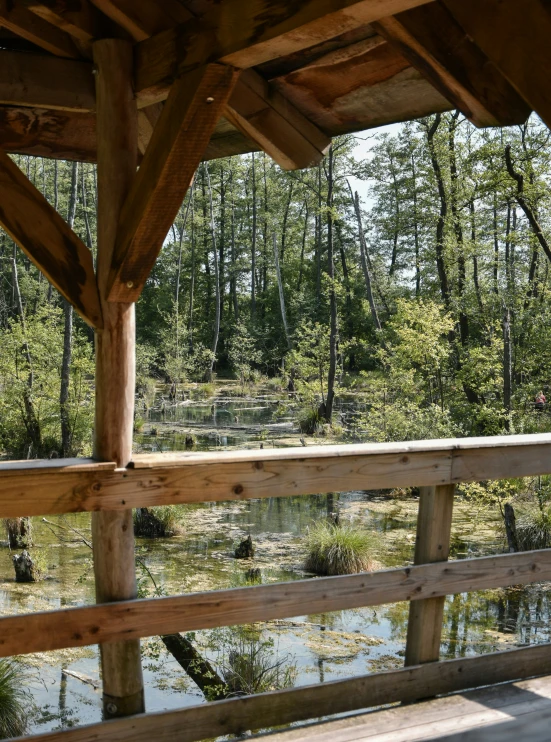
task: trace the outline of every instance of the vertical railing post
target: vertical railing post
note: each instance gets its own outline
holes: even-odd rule
[[[116,39],[105,39],[94,42],[93,49],[96,79],[98,190],[98,238],[97,277],[105,329],[96,332],[96,405],[94,453],[96,459],[114,461],[120,466],[126,466],[131,459],[135,384],[135,323],[134,304],[110,303],[106,301],[108,276],[114,249],[120,213],[137,168],[137,109],[132,86],[133,72],[133,49],[129,42]],[[135,551],[132,510],[118,512],[93,512],[92,521],[96,599],[98,603],[136,598]],[[138,713],[144,711],[143,684],[139,639],[101,645],[104,716],[108,718]]]
[[[455,485],[443,485],[441,486],[420,488],[420,495],[414,563],[419,564],[447,561],[449,554],[453,504]],[[445,597],[411,601],[410,605],[405,660],[405,665],[414,665],[438,660],[439,657]]]

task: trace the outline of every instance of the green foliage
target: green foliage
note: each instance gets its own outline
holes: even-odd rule
[[[16,661],[7,659],[0,659],[0,735],[3,739],[25,735],[30,704],[30,699],[26,690],[28,679],[24,670]]]
[[[0,445],[10,456],[17,457],[49,456],[58,451],[60,438],[60,414],[59,410],[60,372],[63,341],[63,323],[60,309],[50,306],[43,306],[34,314],[27,316],[24,326],[19,320],[12,320],[4,330],[0,330],[0,377],[3,381],[0,390]],[[73,455],[90,453],[93,412],[91,381],[94,369],[90,347],[83,336],[77,333],[74,340],[73,357],[71,368],[68,406],[72,432]],[[38,446],[29,439],[29,418],[26,401],[27,397],[32,405],[40,435]],[[31,361],[29,366],[27,348]]]
[[[307,555],[305,566],[307,570],[323,575],[333,575],[352,574],[371,570],[373,565],[373,535],[350,523],[342,524],[336,524],[326,521],[321,521],[309,528],[306,538]]]
[[[551,547],[551,512],[549,508],[543,509],[533,509],[522,514],[517,521],[517,534],[519,549],[523,551],[542,549],[546,549]]]
[[[278,657],[274,650],[274,641],[270,639],[264,639],[249,632],[242,630],[234,633],[227,648],[220,668],[230,696],[250,695],[288,688],[294,685],[297,674],[296,665],[287,657]]]
[[[246,326],[242,323],[238,323],[234,330],[234,333],[228,345],[228,358],[233,368],[239,375],[241,386],[244,387],[246,382],[251,382],[255,380],[253,365],[261,362],[261,354],[256,347],[256,342]]]

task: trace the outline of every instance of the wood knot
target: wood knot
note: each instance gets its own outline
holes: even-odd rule
[[[92,490],[96,492],[102,491],[101,490],[101,488],[102,486],[100,482],[97,482],[92,485]]]
[[[400,460],[401,463],[405,464],[409,463],[409,457],[407,456],[403,456]]]
[[[264,466],[263,462],[258,461],[260,462],[254,462],[254,468],[257,470],[263,470]]]
[[[239,495],[243,493],[244,489],[242,485],[238,484],[233,489],[234,494]]]

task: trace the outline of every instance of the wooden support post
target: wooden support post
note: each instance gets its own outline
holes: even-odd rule
[[[101,461],[114,461],[124,467],[131,459],[135,381],[135,316],[133,303],[111,303],[106,301],[107,284],[121,210],[136,172],[137,162],[137,110],[131,82],[133,58],[131,43],[119,40],[99,40],[92,45],[96,67],[98,162],[98,244],[97,277],[104,318],[104,329],[96,334],[96,391],[95,458]],[[92,522],[97,603],[136,598],[135,558],[132,510],[93,513]],[[104,709],[106,718],[144,712],[143,687],[139,640],[105,644],[101,646]]]
[[[445,485],[433,487],[420,487],[420,495],[414,563],[419,564],[447,561],[449,552],[453,504],[455,485]],[[410,602],[410,606],[405,661],[406,666],[438,661],[439,656],[445,596]]]

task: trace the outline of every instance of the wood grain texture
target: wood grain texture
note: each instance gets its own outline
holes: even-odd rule
[[[551,52],[549,42],[551,31],[551,18],[548,3],[538,0],[524,0],[520,3],[515,0],[486,0],[482,3],[477,0],[442,0],[446,6],[466,32],[527,102],[541,117],[547,125],[551,125],[551,91],[548,81],[551,74]]]
[[[284,0],[273,2],[258,0],[244,4],[241,0],[227,0],[216,4],[200,19],[194,19],[162,32],[137,44],[136,51],[135,89],[139,96],[151,103],[166,99],[171,83],[181,75],[194,70],[208,62],[220,61],[242,69],[250,68],[275,58],[293,53],[370,23],[375,20],[421,5],[432,0],[304,0],[300,3]]]
[[[446,562],[449,554],[455,484],[436,487],[421,487],[420,492],[419,509],[417,523],[414,564]],[[445,597],[432,597],[425,600],[411,602],[410,607],[407,634],[405,661],[406,666],[436,661],[439,659]]]
[[[290,449],[203,453],[163,454],[135,456],[130,468],[107,471],[89,470],[84,476],[70,466],[53,469],[36,465],[29,469],[24,462],[6,470],[1,463],[0,518],[82,511],[114,510],[177,503],[239,500],[341,491],[363,490],[410,486],[427,486],[551,473],[551,436],[546,434],[396,443],[305,447]]]
[[[216,125],[240,73],[236,69],[223,65],[212,64],[202,68],[176,82],[162,111],[139,170],[135,177],[122,211],[109,279],[108,296],[110,302],[136,301],[162,247],[165,238],[176,216]]]
[[[374,27],[456,107],[477,126],[511,125],[524,123],[532,111],[507,80],[468,36],[447,9],[441,2],[434,2],[377,22]]]
[[[227,119],[271,157],[286,171],[314,166],[322,160],[331,142],[330,138],[309,121],[287,100],[255,71],[249,70],[243,72],[228,102],[225,114]]]
[[[0,223],[28,257],[71,304],[85,321],[93,327],[102,327],[102,317],[95,279],[92,256],[89,250],[11,159],[0,149]]]
[[[11,0],[0,0],[0,24],[16,34],[54,55],[69,58],[78,58],[80,54],[72,39],[63,31],[37,16],[20,3],[15,3]]]
[[[106,301],[106,288],[122,206],[128,194],[137,166],[137,110],[132,87],[132,71],[133,51],[130,43],[118,40],[100,40],[93,44],[94,60],[97,68],[98,186],[98,242],[97,277],[104,318],[104,329],[96,333],[96,351],[94,456],[99,460],[114,461],[122,467],[131,459],[135,384],[135,309],[133,304],[111,304]],[[135,552],[132,511],[126,509],[119,512],[95,512],[92,517],[92,528],[96,598],[98,603],[129,599],[136,597]],[[144,710],[143,683],[139,640],[101,645],[104,715],[108,717],[133,714]]]
[[[215,702],[180,710],[137,716],[131,719],[113,721],[76,729],[27,737],[30,742],[98,742],[103,739],[115,742],[150,742],[152,737],[159,742],[189,742],[229,735],[240,736],[247,730],[282,725],[302,720],[359,710],[395,702],[409,702],[419,698],[535,676],[548,673],[551,656],[551,645],[544,644],[488,655],[428,664],[383,673],[246,697],[238,699]]]
[[[412,605],[421,605],[429,600],[441,600],[446,595],[551,580],[551,550],[537,551],[455,561],[443,565],[436,563],[355,575],[303,580],[285,583],[197,593],[151,600],[138,600],[0,618],[0,657],[117,641],[125,639],[245,624],[261,621],[393,603],[401,601],[412,601]]]
[[[88,0],[18,0],[24,2],[27,8],[36,15],[53,26],[58,28],[74,39],[81,51],[87,58],[91,58],[91,44],[94,39],[113,34],[113,25],[108,21],[108,28],[104,18]]]
[[[63,60],[58,58],[1,50],[0,55],[0,103],[4,104],[80,112],[87,112],[95,110],[95,98],[93,68],[88,62]]]
[[[141,41],[155,34],[168,29],[173,26],[185,22],[193,17],[185,7],[176,0],[160,0],[144,2],[136,2],[136,0],[91,0],[95,6],[116,23],[124,28],[135,41]]]

